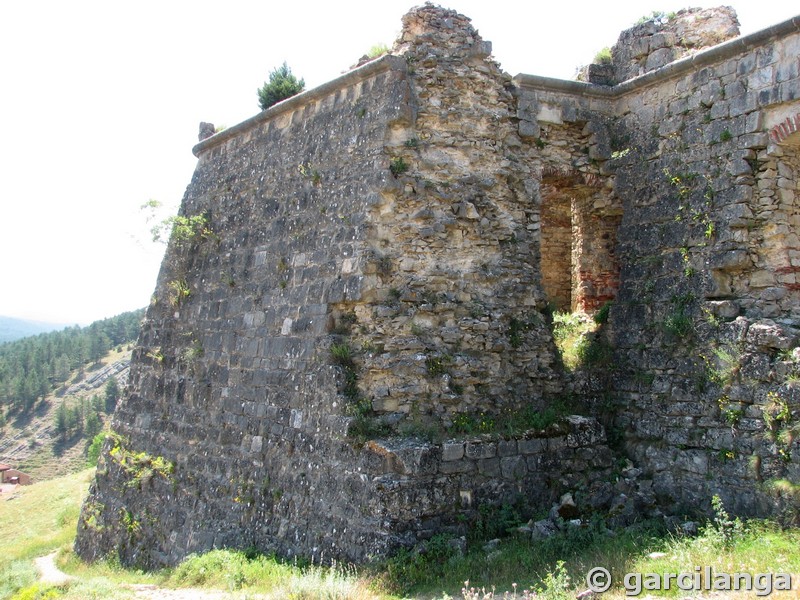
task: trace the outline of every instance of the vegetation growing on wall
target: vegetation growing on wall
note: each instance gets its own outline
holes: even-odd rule
[[[291,97],[305,90],[305,83],[303,78],[298,80],[285,61],[281,66],[272,70],[269,75],[269,81],[257,90],[260,108],[264,110],[283,100]]]
[[[377,58],[381,56],[389,53],[390,49],[388,45],[381,43],[372,46],[367,53],[368,58],[373,59]]]
[[[106,436],[112,440],[108,456],[111,461],[120,467],[126,476],[125,487],[139,489],[144,484],[156,476],[171,482],[175,467],[173,463],[160,456],[153,456],[145,452],[136,452],[131,449],[130,441],[125,437],[112,431]]]
[[[611,64],[613,60],[611,50],[609,47],[605,47],[597,52],[594,58],[593,62],[596,64],[606,65]]]

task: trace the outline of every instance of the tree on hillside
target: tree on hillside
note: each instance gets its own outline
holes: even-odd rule
[[[66,403],[62,402],[57,409],[55,417],[55,424],[56,432],[64,439],[66,439],[69,427]]]
[[[80,402],[68,409],[68,422],[70,430],[74,429],[79,433],[83,432],[84,422],[84,414],[82,405]]]
[[[68,355],[62,352],[55,360],[54,376],[54,380],[58,382],[64,382],[69,378],[70,372],[70,363]]]
[[[89,334],[89,353],[90,359],[94,362],[98,362],[108,351],[112,346],[110,339],[106,334],[92,327]]]
[[[269,76],[269,80],[258,90],[259,104],[262,110],[264,110],[281,101],[302,92],[305,88],[305,83],[303,78],[298,81],[285,61],[281,66],[273,70]]]
[[[82,378],[83,368],[90,359],[96,361],[103,356],[110,348],[134,341],[137,337],[144,310],[140,309],[96,322],[87,327],[68,327],[61,331],[51,332],[0,344],[0,404],[13,411],[25,412],[32,409],[38,399],[47,395],[53,388],[66,382],[74,369],[81,369],[78,379]]]
[[[110,414],[114,411],[117,402],[119,398],[120,392],[119,386],[116,378],[110,377],[106,383],[104,395],[105,401],[105,411]]]
[[[105,400],[98,394],[94,394],[91,399],[92,410],[97,413],[106,412],[105,404]]]
[[[85,417],[85,435],[88,437],[94,437],[102,428],[102,424],[98,413],[95,409],[94,405],[89,405],[86,407],[87,411]]]

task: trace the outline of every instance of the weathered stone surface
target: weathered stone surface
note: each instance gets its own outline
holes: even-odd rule
[[[735,12],[732,8],[723,6],[709,9],[692,8],[681,10],[673,15],[663,15],[652,18],[623,32],[611,50],[613,61],[608,72],[594,77],[590,67],[588,81],[604,85],[613,85],[663,67],[673,61],[705,48],[710,47],[737,36],[739,32],[739,23]]]
[[[116,553],[124,563],[153,567],[214,547],[257,547],[265,551],[366,560],[474,518],[480,504],[526,501],[533,511],[550,505],[568,490],[594,489],[589,502],[613,510],[620,525],[653,511],[656,496],[666,509],[705,508],[716,493],[735,514],[767,514],[777,509],[758,482],[799,476],[800,442],[780,431],[787,410],[793,420],[800,410],[797,387],[800,278],[797,131],[800,33],[794,23],[702,55],[702,61],[663,62],[730,37],[736,19],[729,10],[683,11],[667,23],[648,22],[622,35],[613,55],[617,82],[656,69],[638,81],[606,86],[507,76],[489,56],[490,49],[463,15],[427,4],[410,12],[391,54],[199,142],[197,167],[180,214],[205,218],[208,232],[170,243],[132,362],[129,388],[113,420],[120,439],[109,441],[79,525],[76,551],[89,559]],[[553,340],[551,309],[586,311],[585,320],[613,299],[607,318],[585,349],[585,363],[573,374],[564,373]],[[455,431],[485,431],[496,421],[546,409],[553,398],[567,392],[597,418],[573,415],[538,432],[453,437]],[[633,464],[616,481],[609,478],[616,461],[600,422],[612,424]],[[144,478],[124,456],[137,456],[152,473]]]

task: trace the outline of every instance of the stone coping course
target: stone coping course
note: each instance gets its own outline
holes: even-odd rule
[[[338,90],[352,86],[385,71],[407,71],[407,62],[402,56],[385,55],[360,67],[355,68],[332,80],[284,100],[237,124],[221,131],[195,145],[192,150],[193,154],[199,158],[205,152],[251,129],[260,124],[268,121],[283,113],[292,111],[325,97]]]
[[[521,73],[512,78],[517,86],[604,98],[618,98],[671,78],[675,78],[751,50],[772,40],[796,32],[800,32],[800,15],[752,33],[732,39],[673,62],[659,69],[654,70],[614,86],[608,86]]]

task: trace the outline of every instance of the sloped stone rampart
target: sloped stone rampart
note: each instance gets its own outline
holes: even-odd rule
[[[115,414],[114,429],[130,443],[130,453],[161,457],[175,467],[169,482],[156,478],[143,489],[130,485],[107,448],[91,501],[98,515],[78,542],[77,549],[86,556],[101,556],[116,548],[125,562],[150,566],[173,562],[191,552],[215,547],[252,545],[288,553],[351,553],[356,541],[371,537],[356,554],[363,555],[380,549],[381,523],[357,512],[352,495],[363,493],[363,461],[345,436],[349,420],[341,394],[342,374],[330,361],[331,306],[359,300],[375,280],[364,274],[366,216],[391,177],[383,147],[389,123],[410,118],[404,60],[389,57],[336,86],[278,106],[234,132],[206,140],[199,145],[200,160],[181,209],[182,215],[205,215],[211,234],[171,242],[134,356],[129,392]]]

